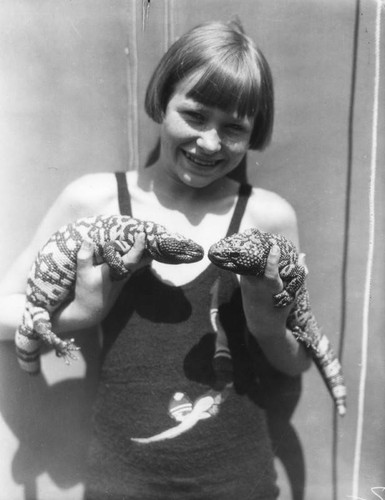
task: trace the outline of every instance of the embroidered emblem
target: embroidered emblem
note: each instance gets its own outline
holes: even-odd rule
[[[191,429],[201,420],[207,419],[218,414],[219,410],[220,404],[224,402],[228,394],[228,388],[221,392],[210,390],[202,396],[198,398],[193,405],[187,395],[177,391],[172,397],[169,404],[169,416],[180,423],[176,426],[168,429],[156,435],[146,438],[131,438],[132,441],[143,444],[152,443],[174,438],[186,432]]]
[[[193,407],[191,400],[185,394],[181,392],[176,392],[173,396],[170,401],[169,406],[169,415],[178,422],[182,422],[186,416],[192,411]]]

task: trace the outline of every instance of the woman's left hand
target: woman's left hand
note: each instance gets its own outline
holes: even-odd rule
[[[271,250],[268,257],[264,275],[263,277],[247,276],[242,276],[240,281],[245,312],[250,331],[258,336],[268,332],[272,329],[277,330],[277,326],[282,331],[285,327],[287,318],[291,307],[290,305],[283,308],[274,307],[273,300],[273,296],[283,290],[284,284],[279,274],[279,270],[278,266],[280,258],[280,250],[278,246],[274,245]]]
[[[291,331],[286,328],[287,319],[293,304],[290,304],[283,308],[274,306],[273,296],[283,290],[284,284],[280,276],[278,267],[280,256],[279,247],[273,247],[268,257],[264,277],[242,276],[240,280],[244,311],[249,332],[255,337],[270,363],[281,371],[291,376],[295,376],[309,368],[310,364],[310,359],[302,345],[295,339]],[[303,260],[304,254],[300,259],[300,263],[304,264]]]

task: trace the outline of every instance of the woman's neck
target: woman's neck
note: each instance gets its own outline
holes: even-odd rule
[[[171,178],[160,168],[156,164],[140,171],[136,175],[130,175],[132,184],[130,188],[133,213],[135,217],[150,220],[164,225],[172,231],[181,233],[202,245],[205,249],[206,257],[197,263],[183,266],[170,266],[153,261],[152,266],[153,270],[163,280],[176,285],[185,284],[198,276],[209,264],[207,257],[207,252],[210,245],[226,235],[237,199],[239,184],[228,178],[223,178],[204,188],[192,188],[175,179]]]
[[[161,205],[171,210],[177,210],[189,216],[205,211],[209,208],[215,212],[222,204],[217,202],[229,196],[233,196],[236,192],[238,188],[236,182],[226,177],[221,178],[206,186],[201,188],[192,187],[182,181],[157,163],[150,167],[143,169],[139,176],[139,183],[144,189],[154,193]]]

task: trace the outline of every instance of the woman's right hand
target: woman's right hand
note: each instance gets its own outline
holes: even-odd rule
[[[78,253],[77,260],[77,273],[74,298],[72,302],[61,307],[53,316],[53,329],[57,332],[64,332],[76,329],[86,328],[97,324],[104,318],[111,308],[122,288],[133,272],[149,263],[150,259],[143,256],[145,245],[145,233],[138,233],[133,246],[123,257],[124,264],[130,272],[126,278],[121,280],[111,280],[109,266],[105,263],[97,265],[93,263],[94,248],[92,242],[84,241]]]

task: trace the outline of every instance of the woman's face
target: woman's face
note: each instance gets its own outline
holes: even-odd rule
[[[161,163],[171,174],[187,185],[197,188],[202,188],[223,177],[236,168],[248,150],[253,124],[253,119],[248,117],[240,118],[234,113],[225,112],[219,109],[202,104],[187,96],[195,79],[190,77],[179,83],[167,106],[161,126]]]

